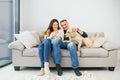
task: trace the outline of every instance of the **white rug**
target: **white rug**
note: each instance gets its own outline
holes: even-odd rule
[[[57,76],[57,75],[52,73],[49,75],[38,76],[36,75],[26,75],[24,80],[100,80],[98,79],[97,79],[93,73],[90,73],[86,71],[84,72],[82,72],[82,76],[78,77],[74,75],[73,76],[73,72],[72,74],[70,73],[65,73],[61,76]]]

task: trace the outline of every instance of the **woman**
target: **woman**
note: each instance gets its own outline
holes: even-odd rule
[[[39,76],[40,75],[49,74],[50,73],[49,66],[49,59],[51,48],[51,39],[61,37],[57,34],[57,30],[59,30],[60,29],[58,20],[56,19],[52,19],[47,30],[45,31],[43,36],[44,38],[44,39],[40,45],[39,46],[39,55],[41,62],[41,68]]]

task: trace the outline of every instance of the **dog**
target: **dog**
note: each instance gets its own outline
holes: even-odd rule
[[[85,48],[91,48],[93,44],[93,40],[89,38],[84,38],[83,41],[82,45],[84,49]]]
[[[75,42],[76,43],[77,41],[78,47],[77,46],[78,51],[80,51],[83,39],[84,39],[80,34],[73,29],[71,31],[67,31],[65,35],[65,36],[70,38],[70,42]]]
[[[70,37],[71,39],[70,43],[71,42],[75,42],[76,44],[76,41],[78,45],[77,49],[78,47],[78,51],[80,51],[82,45],[83,46],[85,47],[83,48],[91,48],[96,39],[100,37],[100,34],[98,32],[96,33],[94,38],[90,39],[92,38],[84,38],[77,32],[73,29],[70,31],[66,31],[68,32],[64,35],[67,37]]]

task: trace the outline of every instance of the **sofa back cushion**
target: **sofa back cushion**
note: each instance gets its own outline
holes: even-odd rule
[[[94,38],[96,34],[96,32],[87,32],[88,36],[88,38]],[[102,32],[98,32],[100,35],[100,37],[104,37],[104,33]]]
[[[39,35],[39,33],[34,31],[25,31],[19,34],[15,34],[15,36],[25,47],[29,49],[35,46],[39,45],[39,44],[41,41]]]

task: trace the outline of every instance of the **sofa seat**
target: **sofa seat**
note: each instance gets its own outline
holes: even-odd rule
[[[80,56],[83,57],[108,57],[109,55],[108,51],[106,49],[102,48],[81,48],[81,52]]]
[[[70,54],[68,50],[66,49],[61,49],[61,56],[64,57],[70,57]],[[80,53],[78,52],[77,53],[77,54],[80,58]]]
[[[106,49],[102,48],[81,48],[81,52],[79,53],[78,51],[77,54],[79,57],[81,56],[82,57],[108,57],[109,55],[108,56],[108,51]],[[39,56],[38,53],[38,47],[33,47],[35,48],[28,49],[24,49],[23,54],[24,57],[38,57]],[[69,51],[66,49],[61,49],[61,56],[64,57],[70,57]],[[53,54],[51,52],[51,54],[53,58]]]
[[[38,53],[38,47],[33,47],[35,48],[28,49],[24,49],[23,54],[24,57],[38,57],[39,56]],[[66,56],[70,57],[69,51],[66,49],[61,49],[61,56],[64,57],[68,57]],[[80,55],[79,51],[78,53],[77,53],[79,57]],[[52,58],[53,56],[53,54],[51,53]]]

